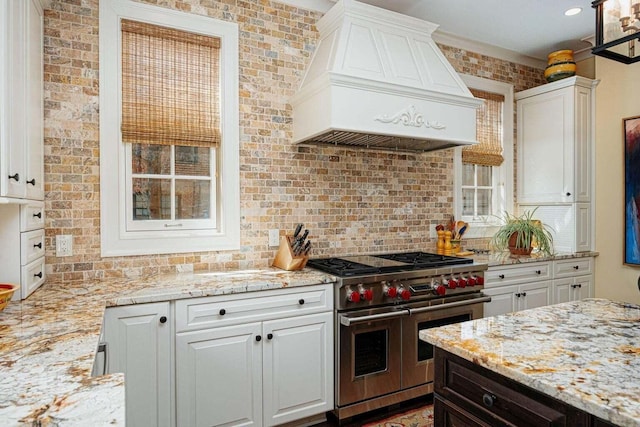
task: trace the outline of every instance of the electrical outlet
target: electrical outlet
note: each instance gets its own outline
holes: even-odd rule
[[[269,232],[269,246],[272,247],[279,246],[279,242],[280,238],[278,229],[270,229]]]
[[[73,255],[73,235],[56,235],[56,257],[64,257]]]

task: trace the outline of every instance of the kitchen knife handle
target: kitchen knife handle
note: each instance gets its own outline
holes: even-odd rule
[[[301,223],[296,226],[293,237],[296,238],[302,229],[303,228],[303,224]]]

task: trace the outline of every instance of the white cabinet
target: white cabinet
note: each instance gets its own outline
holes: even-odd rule
[[[592,249],[593,221],[593,211],[592,207],[594,178],[593,173],[595,94],[596,81],[580,77],[572,77],[517,93],[517,201],[521,211],[540,206],[535,217],[546,222],[553,221],[554,239],[560,243],[559,251],[566,252],[588,251]]]
[[[594,290],[593,277],[593,258],[589,257],[565,260],[559,260],[554,262],[554,272],[555,278],[553,282],[554,303],[558,303],[580,300],[586,298],[593,297]]]
[[[106,344],[106,373],[124,372],[125,376],[126,423],[128,427],[171,426],[172,403],[171,360],[172,324],[169,320],[170,306],[168,302],[106,308],[102,338]]]
[[[266,292],[176,301],[176,404],[177,426],[272,426],[320,414],[333,409],[333,321],[331,284]]]
[[[526,284],[502,286],[488,289],[485,288],[484,293],[492,298],[491,302],[485,303],[484,310],[484,316],[489,317],[527,309],[545,306],[551,304],[551,281],[541,281]]]
[[[485,274],[485,286],[484,293],[492,298],[492,301],[484,304],[484,316],[488,317],[526,309],[544,306],[551,303],[551,278],[552,271],[550,262],[532,262],[515,265],[508,265],[489,268]]]
[[[23,199],[44,200],[43,170],[43,9],[39,0],[7,0],[0,3],[0,197],[9,199]]]
[[[7,283],[20,284],[20,291],[13,294],[13,299],[25,299],[39,287],[46,279],[45,267],[44,224],[44,202],[33,201],[28,204],[0,204],[0,241],[3,245],[3,250],[0,251],[0,281]]]

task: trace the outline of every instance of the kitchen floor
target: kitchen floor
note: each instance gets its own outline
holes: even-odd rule
[[[389,407],[373,411],[350,418],[352,419],[344,420],[340,425],[332,416],[332,414],[328,415],[328,418],[327,422],[314,425],[313,427],[360,427],[366,424],[382,420],[399,413],[403,413],[416,408],[433,403],[433,395],[429,394],[429,395],[393,405]]]

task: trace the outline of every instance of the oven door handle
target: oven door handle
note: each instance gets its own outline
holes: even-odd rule
[[[378,314],[364,316],[352,318],[340,314],[339,319],[341,324],[348,327],[354,324],[384,319],[386,319],[404,316],[408,316],[410,313],[408,309],[404,309],[400,311],[395,311]]]
[[[483,303],[491,301],[491,297],[487,296],[475,298],[472,299],[443,304],[424,307],[413,309],[409,308],[411,315],[416,314],[433,311],[445,309],[465,306],[475,304]]]

